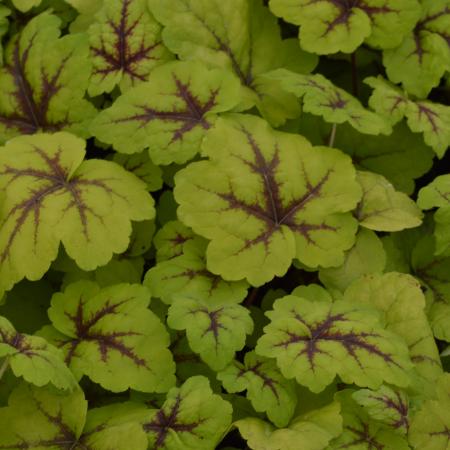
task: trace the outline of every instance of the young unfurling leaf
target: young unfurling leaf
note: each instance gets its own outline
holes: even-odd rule
[[[211,240],[207,249],[207,268],[228,280],[247,279],[252,285],[259,285],[285,273],[294,258],[311,267],[337,265],[342,262],[345,250],[353,245],[356,228],[355,220],[346,212],[354,208],[360,197],[360,189],[355,180],[355,173],[347,156],[332,148],[314,147],[302,136],[272,131],[262,119],[249,116],[234,116],[234,119],[221,119],[209,134],[202,149],[210,160],[192,163],[176,174],[174,194],[179,205],[178,217],[197,233]]]
[[[83,141],[69,133],[60,133],[18,137],[9,141],[0,151],[0,188],[5,195],[0,215],[0,291],[10,289],[16,282],[25,277],[31,280],[37,280],[47,271],[51,262],[56,259],[60,242],[62,242],[67,253],[83,270],[92,270],[110,260],[113,254],[125,251],[129,242],[131,231],[131,221],[150,219],[154,216],[153,200],[146,191],[144,183],[113,162],[97,160],[83,161],[85,153]]]
[[[272,321],[264,330],[264,334],[259,340],[255,351],[260,355],[276,358],[282,373],[287,379],[296,378],[298,383],[307,386],[312,392],[320,392],[331,383],[337,374],[344,382],[378,389],[382,382],[403,386],[409,384],[408,372],[412,366],[408,354],[408,348],[402,339],[382,326],[375,309],[361,305],[338,301],[334,303],[322,302],[314,302],[290,295],[277,300],[274,305],[274,310],[266,314]]]
[[[60,32],[60,20],[55,16],[45,13],[32,19],[18,36],[14,37],[6,48],[4,67],[0,68],[0,139],[0,143],[9,138],[22,134],[32,134],[38,132],[52,132],[63,129],[84,137],[88,137],[87,125],[95,113],[95,109],[90,102],[83,99],[91,70],[91,64],[88,56],[89,48],[86,36],[79,34],[67,35],[58,39]]]
[[[169,349],[169,337],[167,331],[156,316],[147,308],[150,298],[149,290],[139,285],[120,284],[102,288],[90,281],[80,281],[68,286],[65,291],[54,295],[49,313],[53,326],[44,327],[41,331],[41,335],[45,336],[63,350],[66,362],[78,376],[84,374],[107,389],[116,392],[121,392],[131,387],[144,392],[166,392],[174,383],[174,364]]]

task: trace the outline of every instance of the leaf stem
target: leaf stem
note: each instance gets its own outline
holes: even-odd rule
[[[1,380],[4,374],[9,366],[10,357],[5,357],[5,360],[4,358],[3,362],[0,367],[0,380]]]
[[[256,299],[259,289],[260,288],[253,288],[250,293],[245,300],[244,303],[245,306],[248,307],[252,305]]]
[[[328,146],[331,147],[333,147],[336,135],[337,125],[335,122],[332,127],[331,132],[329,138]]]

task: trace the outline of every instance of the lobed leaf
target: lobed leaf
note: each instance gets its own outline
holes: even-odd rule
[[[183,255],[185,252],[184,247],[190,242],[197,239],[194,233],[187,227],[178,221],[169,221],[162,226],[161,228],[156,234],[153,241],[156,249],[156,259],[158,263],[164,261]]]

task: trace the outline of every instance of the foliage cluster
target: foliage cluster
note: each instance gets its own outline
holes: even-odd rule
[[[450,177],[449,168],[450,122],[450,0],[34,0],[0,0],[0,449],[169,450],[251,449],[256,450],[450,450]]]

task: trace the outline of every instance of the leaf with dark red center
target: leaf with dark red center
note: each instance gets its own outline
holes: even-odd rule
[[[405,392],[400,390],[394,390],[387,386],[383,386],[376,391],[364,389],[359,390],[353,393],[352,397],[359,405],[363,407],[370,417],[392,428],[399,433],[405,435],[408,431],[410,418],[409,398]]]
[[[21,134],[31,134],[44,131],[52,132],[64,129],[84,137],[88,137],[87,125],[95,113],[95,109],[90,102],[83,99],[91,70],[87,37],[81,34],[68,35],[60,38],[60,20],[55,16],[44,13],[29,21],[25,28],[6,46],[5,65],[0,70],[0,142]]]
[[[449,70],[450,66],[450,6],[448,0],[421,0],[422,11],[421,15],[413,30],[406,35],[398,47],[384,51],[383,60],[389,79],[396,83],[401,83],[408,92],[422,98],[426,97],[432,88],[437,86],[445,72]]]
[[[207,245],[207,240],[197,236],[184,244],[180,255],[158,263],[146,273],[144,284],[148,286],[154,296],[159,298],[167,304],[171,304],[174,298],[180,294],[194,297],[198,299],[207,301],[211,299],[217,301],[238,303],[244,299],[247,293],[248,284],[244,281],[227,281],[207,270],[205,253]]]
[[[246,336],[253,332],[253,322],[250,316],[250,311],[242,306],[213,298],[205,300],[179,295],[173,302],[169,310],[167,322],[170,328],[177,330],[186,330],[187,337],[192,350],[200,355],[203,361],[215,370],[221,370],[233,360],[236,351],[242,350],[245,344]]]
[[[64,395],[54,390],[33,387],[23,384],[13,391],[9,398],[9,406],[0,409],[0,449],[11,450],[27,449],[32,450],[67,450],[71,449],[88,450],[146,450],[148,442],[141,424],[147,414],[146,407],[135,403],[118,403],[87,411],[87,402],[80,388],[68,395]]]
[[[149,74],[154,67],[172,59],[170,52],[163,46],[160,35],[161,27],[150,14],[145,0],[118,0],[104,3],[102,9],[97,13],[95,22],[90,26],[89,30],[93,70],[89,88],[89,95],[98,95],[104,92],[110,92],[118,84],[122,92],[130,87],[148,79]]]
[[[17,332],[9,321],[0,315],[0,358],[5,358],[7,362],[16,376],[25,378],[25,380],[38,386],[43,386],[50,382],[60,389],[75,388],[76,382],[72,374],[65,364],[62,352],[42,338]]]
[[[410,428],[409,439],[414,449],[421,450],[450,450],[450,374],[446,373],[440,379],[437,384],[435,399],[428,399],[424,401],[419,410],[412,419]]]
[[[353,398],[355,391],[349,390],[344,390],[337,393],[336,397],[341,404],[341,412],[343,419],[344,430],[341,435],[331,442],[329,449],[334,450],[354,449],[361,450],[409,450],[410,448],[404,436],[393,430],[389,427],[371,418],[367,412],[360,406],[356,402]]]
[[[273,360],[256,355],[254,352],[250,352],[245,355],[244,364],[234,361],[217,375],[227,392],[234,393],[247,390],[247,397],[251,402],[256,412],[265,412],[271,421],[278,427],[286,426],[289,422],[294,412],[297,402],[296,384],[294,380],[286,380],[280,372]]]
[[[338,124],[347,122],[353,127],[362,133],[378,135],[379,134],[390,134],[392,129],[388,121],[383,117],[363,107],[360,101],[342,89],[336,86],[330,81],[320,74],[308,75],[297,74],[285,69],[279,69],[266,76],[279,80],[285,89],[303,99],[303,111],[322,116],[325,121]]]
[[[151,411],[148,418],[143,424],[143,429],[147,432],[149,443],[149,448],[156,450],[209,450],[215,448],[231,424],[232,409],[230,404],[212,392],[207,379],[201,376],[194,376],[189,379],[180,387],[171,389],[164,404],[161,409]]]
[[[45,134],[18,137],[9,141],[0,151],[0,189],[5,196],[0,215],[0,291],[10,289],[14,283],[25,277],[31,280],[39,280],[48,269],[51,262],[56,259],[60,242],[62,242],[67,253],[83,270],[91,270],[108,262],[114,253],[124,252],[129,244],[131,229],[131,221],[140,221],[152,218],[154,214],[153,201],[146,190],[143,182],[113,162],[96,160],[82,161],[85,154],[84,141],[70,134],[62,132],[51,135]]]
[[[92,123],[92,133],[102,141],[113,145],[116,150],[122,153],[134,153],[149,148],[151,158],[157,164],[183,163],[195,156],[206,132],[212,125],[218,113],[232,109],[237,104],[239,97],[239,86],[235,78],[221,70],[208,68],[202,64],[186,62],[173,62],[154,69],[151,73],[147,82],[129,90],[115,101],[112,107],[102,111]]]
[[[350,53],[356,50],[364,41],[372,46],[380,48],[391,48],[399,45],[403,37],[412,30],[420,14],[420,6],[417,0],[270,0],[270,7],[273,12],[287,21],[301,26],[299,36],[301,45],[304,49],[315,53],[326,54],[340,52]]]
[[[444,154],[450,145],[450,106],[445,105],[425,100],[411,100],[405,92],[390,83],[379,76],[378,78],[372,77],[367,78],[365,82],[375,89],[369,101],[371,107],[393,124],[406,117],[409,128],[414,132],[419,133],[423,133],[425,143],[431,146],[440,159]]]
[[[246,110],[256,106],[263,117],[275,126],[282,125],[287,119],[299,117],[300,111],[298,102],[294,96],[283,89],[277,81],[265,78],[265,73],[280,67],[286,67],[300,73],[310,73],[318,63],[317,56],[302,52],[295,38],[282,40],[279,26],[277,20],[263,4],[262,0],[227,0],[225,4],[220,0],[149,0],[150,8],[158,21],[164,24],[163,41],[182,60],[191,60],[226,69],[234,74],[241,84],[241,100],[239,106],[240,110]]]
[[[412,367],[406,344],[399,336],[383,328],[376,310],[367,306],[338,301],[334,303],[309,301],[292,295],[281,298],[274,303],[274,310],[266,313],[272,322],[264,328],[264,335],[259,339],[256,349],[258,354],[276,359],[283,375],[288,379],[295,378],[299,384],[306,385],[312,392],[319,392],[332,383],[337,374],[345,383],[351,383],[376,389],[384,382],[402,386],[408,385],[410,381],[408,372]]]
[[[207,269],[227,280],[239,280],[245,278],[253,285],[260,285],[278,275],[284,275],[295,257],[310,267],[339,265],[343,261],[344,251],[353,245],[356,229],[355,219],[347,212],[356,207],[361,191],[355,180],[355,172],[348,157],[333,148],[314,147],[302,136],[272,131],[266,122],[256,117],[236,115],[229,119],[220,119],[214,129],[209,131],[202,150],[211,160],[192,163],[176,174],[174,194],[179,205],[178,217],[195,232],[211,240],[207,249]]]
[[[84,374],[107,389],[117,393],[131,388],[145,392],[166,392],[174,383],[174,364],[169,349],[169,337],[166,330],[154,313],[148,309],[150,297],[149,291],[143,285],[119,284],[103,288],[90,281],[80,281],[68,286],[63,293],[58,293],[53,296],[49,313],[53,326],[44,327],[39,334],[47,337],[63,350],[66,362],[79,377]]]

